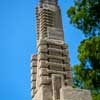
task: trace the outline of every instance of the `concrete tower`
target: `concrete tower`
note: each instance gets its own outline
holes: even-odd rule
[[[36,11],[37,29],[37,51],[38,49],[37,55],[33,55],[31,61],[31,82],[32,96],[32,100],[61,100],[60,94],[61,96],[60,89],[62,88],[71,84],[72,84],[72,78],[71,73],[70,62],[68,54],[68,47],[66,43],[64,41],[64,36],[62,24],[61,14],[60,9],[58,5],[58,0],[40,0],[38,6],[36,7]]]

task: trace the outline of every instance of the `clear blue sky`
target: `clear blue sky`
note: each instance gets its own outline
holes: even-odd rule
[[[35,13],[35,7],[37,3],[37,0],[0,0],[0,100],[31,100],[30,89],[30,58],[31,54],[36,53],[36,32]],[[66,14],[66,10],[73,4],[72,0],[59,0],[60,7],[61,7],[63,23],[64,30],[65,36],[65,40],[68,44],[69,46],[69,52],[71,61],[71,65],[77,64],[78,63],[77,56],[77,47],[82,39],[83,38],[80,31],[75,28],[71,25],[69,24],[69,20]]]

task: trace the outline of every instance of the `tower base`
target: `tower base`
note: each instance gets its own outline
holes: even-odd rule
[[[90,91],[81,89],[77,89],[73,88],[70,86],[65,86],[67,87],[63,87],[60,89],[60,100],[92,100],[92,99]],[[37,90],[37,92],[32,100],[55,100],[52,94],[50,94],[51,92],[51,90],[49,86],[41,86],[39,90],[38,92]],[[55,99],[58,100],[59,100],[59,99]]]

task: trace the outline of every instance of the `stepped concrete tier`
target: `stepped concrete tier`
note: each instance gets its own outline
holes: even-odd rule
[[[91,100],[89,91],[79,90],[68,88],[67,87],[72,85],[72,78],[70,64],[68,49],[68,45],[64,42],[64,35],[62,26],[62,22],[60,9],[58,5],[58,0],[40,0],[38,5],[36,8],[37,29],[37,51],[38,49],[37,55],[32,55],[31,62],[31,87],[32,93],[31,91],[32,96],[32,100]],[[81,95],[82,97],[83,98],[79,99]],[[84,95],[86,98],[88,99],[84,99]]]

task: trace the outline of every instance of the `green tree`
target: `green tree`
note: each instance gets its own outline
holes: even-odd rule
[[[86,38],[80,44],[78,48],[78,58],[80,62],[80,64],[73,67],[74,75],[74,80],[75,86],[82,88],[88,89],[92,91],[91,92],[93,96],[93,100],[100,100],[100,81],[100,12],[100,0],[74,0],[74,4],[76,4],[68,9],[70,10],[67,11],[68,16],[70,19],[71,24],[73,24],[76,28],[80,29]]]
[[[82,41],[78,48],[78,54],[79,52],[78,58],[81,63],[79,64],[81,65],[75,65],[74,68],[73,67],[75,74],[74,72],[75,76],[75,83],[78,87],[83,88],[89,89],[91,90],[95,90],[99,91],[100,89],[100,36],[96,37],[95,37],[88,39]]]
[[[99,14],[100,10],[100,0],[74,0],[74,4],[76,4],[68,9],[70,10],[67,11],[68,16],[70,17],[70,21],[73,25],[79,29],[80,29],[84,32],[82,33],[85,34],[85,36],[89,37],[100,34],[100,12]]]

